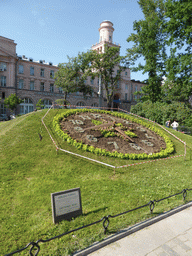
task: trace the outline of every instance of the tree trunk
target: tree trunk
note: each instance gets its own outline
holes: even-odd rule
[[[110,101],[108,102],[107,103],[107,110],[110,111],[111,109],[111,104],[112,106],[111,101]]]
[[[66,104],[67,106],[67,98],[66,100],[67,96],[67,92],[64,92],[64,108],[67,108]]]

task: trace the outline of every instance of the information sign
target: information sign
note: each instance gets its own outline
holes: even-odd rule
[[[51,194],[52,208],[53,221],[54,223],[58,223],[59,221],[64,220],[64,219],[69,220],[72,218],[82,214],[82,208],[81,201],[80,188],[76,188],[74,189],[69,190],[53,193]]]

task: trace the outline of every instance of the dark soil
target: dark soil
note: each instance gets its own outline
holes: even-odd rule
[[[141,125],[136,123],[132,123],[129,121],[110,115],[100,113],[98,114],[88,112],[86,113],[80,113],[72,115],[66,118],[61,121],[61,127],[63,131],[69,134],[72,138],[85,144],[91,145],[95,147],[105,149],[109,151],[116,151],[120,153],[126,154],[135,153],[135,154],[142,153],[147,153],[147,154],[160,152],[161,150],[166,148],[166,142],[165,144],[164,139],[152,131]],[[109,137],[105,138],[98,129],[97,125],[93,124],[92,120],[102,121],[103,124],[112,123],[122,123],[123,125],[122,131],[130,131],[136,134],[138,136],[135,138],[131,138],[133,142],[129,140],[122,137],[119,132],[113,129],[117,136],[115,137]],[[88,135],[92,135],[97,141],[91,141]],[[107,124],[106,126],[99,129],[111,129]],[[80,128],[82,132],[75,130]],[[94,127],[91,129],[85,129],[89,127]]]

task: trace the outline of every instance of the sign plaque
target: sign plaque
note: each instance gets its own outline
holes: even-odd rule
[[[80,188],[77,188],[69,190],[53,193],[51,194],[52,208],[53,222],[56,223],[57,223],[63,220],[69,220],[74,217],[78,216],[82,214],[82,208],[81,201]]]

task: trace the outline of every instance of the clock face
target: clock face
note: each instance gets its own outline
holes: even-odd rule
[[[139,124],[125,119],[108,114],[104,113],[90,112],[80,112],[75,114],[72,114],[62,120],[60,124],[63,131],[69,135],[73,139],[93,147],[98,148],[104,149],[111,152],[117,151],[118,153],[129,154],[133,153],[136,154],[140,154],[144,153],[149,154],[160,152],[161,150],[166,148],[166,144],[163,138],[162,138],[154,132]]]

